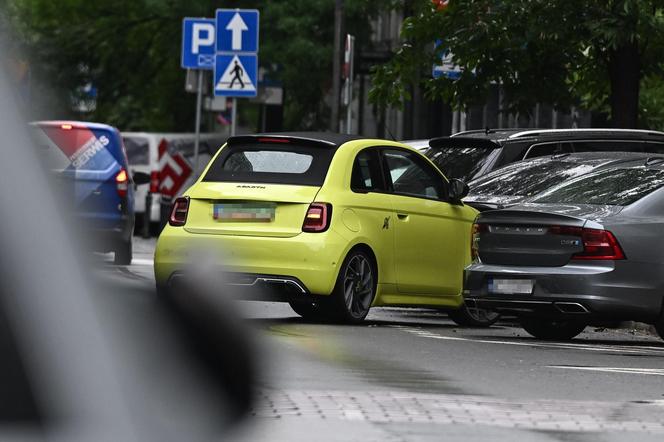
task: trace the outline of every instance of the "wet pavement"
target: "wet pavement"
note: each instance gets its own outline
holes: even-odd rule
[[[664,433],[664,341],[643,331],[589,328],[572,342],[544,342],[535,340],[509,320],[488,329],[458,327],[443,314],[429,309],[374,308],[363,325],[347,326],[307,322],[297,316],[287,304],[260,302],[239,302],[240,315],[257,331],[261,368],[252,415],[231,438],[240,441],[334,441],[339,440],[388,441],[481,440],[568,441],[661,440]],[[119,283],[129,281],[153,292],[151,257],[155,241],[136,240],[134,264],[120,268],[104,262],[102,272]],[[119,299],[148,314],[149,301],[134,295],[124,299]],[[100,261],[111,259],[101,255]]]

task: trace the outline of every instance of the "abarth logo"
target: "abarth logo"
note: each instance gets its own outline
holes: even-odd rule
[[[383,224],[382,229],[389,229],[389,223],[390,217],[386,217]]]

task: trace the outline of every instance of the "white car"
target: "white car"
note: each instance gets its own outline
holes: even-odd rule
[[[143,224],[147,198],[149,193],[151,197],[149,212],[150,216],[150,223],[155,227],[160,221],[160,214],[161,192],[162,186],[172,184],[168,182],[160,182],[160,164],[159,147],[161,143],[170,156],[179,155],[186,163],[191,172],[182,171],[186,178],[173,197],[177,197],[196,181],[197,174],[194,170],[194,155],[195,133],[161,133],[139,132],[123,132],[122,135],[127,154],[132,176],[136,172],[143,172],[151,175],[151,182],[149,186],[138,186],[135,193],[135,213],[139,225]],[[226,140],[226,135],[215,133],[200,134],[198,169],[199,173]]]

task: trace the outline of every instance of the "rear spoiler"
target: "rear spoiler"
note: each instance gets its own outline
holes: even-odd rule
[[[555,213],[523,210],[516,210],[505,209],[501,210],[489,210],[480,213],[474,222],[484,224],[506,224],[535,225],[548,225],[553,224],[567,226],[577,226],[581,227],[586,223],[586,219],[573,216]]]
[[[326,148],[333,148],[338,146],[338,144],[331,141],[311,138],[303,136],[297,136],[278,134],[273,135],[269,134],[261,134],[259,135],[243,135],[230,137],[227,142],[230,147],[230,145],[245,144],[277,144],[281,143],[288,144],[301,144],[305,143],[309,145],[315,145]]]
[[[442,137],[434,138],[429,141],[429,146],[434,149],[439,148],[467,148],[472,147],[490,149],[500,148],[502,146],[498,142],[483,138],[458,136],[452,137]]]

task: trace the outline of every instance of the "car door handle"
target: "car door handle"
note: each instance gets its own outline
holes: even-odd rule
[[[398,213],[397,215],[398,219],[402,220],[406,220],[407,219],[409,215],[408,214]]]

